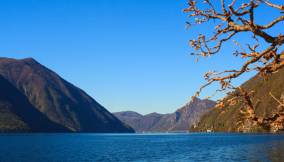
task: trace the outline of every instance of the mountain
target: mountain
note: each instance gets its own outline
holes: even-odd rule
[[[16,88],[0,75],[0,90],[1,88],[0,95],[0,132],[32,132],[30,131],[39,132],[69,132],[66,128],[49,120],[49,119],[36,109],[30,103],[22,93],[16,89]]]
[[[45,116],[51,121],[64,127],[71,131],[76,132],[133,132],[133,129],[123,123],[83,91],[60,77],[60,76],[31,58],[23,59],[20,60],[8,58],[0,58],[0,74],[7,80],[20,92],[26,97],[28,101],[33,107],[36,110]]]
[[[210,100],[202,100],[197,98],[197,99],[188,103],[184,106],[176,111],[176,112],[169,114],[163,114],[153,113],[145,115],[138,114],[138,113],[130,111],[122,112],[117,112],[113,114],[116,116],[122,121],[129,125],[133,128],[138,132],[142,132],[146,131],[153,132],[179,131],[185,131],[189,130],[190,127],[198,122],[201,116],[208,111],[213,107],[215,106],[215,102]]]
[[[257,75],[246,82],[242,86],[240,86],[249,91],[253,90],[254,94],[252,100],[254,106],[255,104],[255,112],[258,117],[264,118],[268,118],[272,117],[273,113],[276,111],[279,104],[270,96],[270,92],[277,98],[279,99],[284,96],[284,67],[277,72],[273,74],[266,80]],[[260,131],[267,131],[259,128],[256,129],[252,127],[250,128],[246,128],[246,130],[238,129],[238,122],[241,117],[239,110],[241,107],[242,101],[237,104],[232,106],[228,106],[223,109],[214,108],[203,116],[200,122],[196,128],[192,128],[193,131],[203,131],[210,130],[224,132],[240,132],[253,131],[251,132]],[[231,98],[230,95],[225,98]]]

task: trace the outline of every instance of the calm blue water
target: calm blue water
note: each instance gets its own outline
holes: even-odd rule
[[[0,161],[64,161],[104,161],[108,162],[115,161],[120,161],[124,162],[129,161],[167,161],[171,162],[176,161],[280,161],[284,162],[284,135],[249,134],[245,135],[239,134],[152,134],[144,135],[136,134],[132,135],[128,134],[121,135],[117,134],[2,134],[0,137]]]

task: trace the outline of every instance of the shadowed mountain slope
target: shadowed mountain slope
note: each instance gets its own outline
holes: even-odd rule
[[[72,131],[77,132],[133,132],[133,129],[123,123],[83,91],[63,79],[54,72],[43,66],[32,58],[24,59],[20,60],[7,58],[0,58],[0,74],[28,98],[29,102],[39,111],[52,121],[65,127]]]
[[[19,91],[5,79],[0,75],[0,132],[68,132],[68,130],[64,127],[51,121],[45,116],[31,105],[24,95]]]

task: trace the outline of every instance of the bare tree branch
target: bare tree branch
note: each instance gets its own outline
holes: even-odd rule
[[[273,3],[268,0],[246,0],[241,4],[237,3],[237,0],[232,0],[230,4],[224,0],[220,0],[219,2],[211,0],[206,0],[202,3],[196,0],[188,0],[188,7],[184,10],[189,16],[188,24],[200,25],[206,23],[212,23],[216,25],[212,36],[208,36],[209,34],[200,34],[197,39],[190,40],[190,45],[195,51],[192,55],[208,57],[214,54],[219,54],[225,42],[227,42],[237,35],[243,33],[248,33],[252,35],[252,39],[257,41],[246,44],[246,48],[236,41],[234,42],[237,48],[242,48],[241,52],[237,51],[233,54],[246,60],[244,62],[238,70],[226,70],[222,72],[207,72],[204,77],[207,83],[202,86],[196,94],[197,97],[202,91],[205,88],[216,82],[220,83],[220,89],[216,91],[224,91],[228,89],[239,90],[239,96],[243,97],[247,106],[246,114],[250,114],[250,118],[260,123],[266,121],[258,119],[255,115],[252,103],[249,97],[249,93],[235,87],[231,83],[232,80],[239,77],[243,74],[252,71],[258,72],[260,76],[266,77],[284,67],[284,53],[280,50],[284,43],[284,38],[283,33],[280,32],[276,35],[271,35],[269,31],[275,26],[284,21],[283,13],[284,9],[283,5]],[[267,24],[258,24],[256,20],[256,10],[260,5],[278,11],[280,15]],[[259,39],[261,39],[266,43],[262,44],[260,49]]]

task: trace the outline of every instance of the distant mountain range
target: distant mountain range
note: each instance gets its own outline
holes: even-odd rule
[[[145,115],[130,111],[111,113],[82,90],[63,79],[54,72],[42,65],[32,58],[22,59],[0,58],[0,132],[83,132],[106,133],[117,133],[150,132],[187,131],[192,127],[191,131],[205,131],[209,130],[225,132],[232,132],[241,131],[237,126],[241,117],[239,109],[242,103],[242,101],[233,106],[228,106],[222,110],[214,107],[216,103],[210,100],[202,100],[197,98],[179,109],[173,113],[165,114],[152,113]],[[263,118],[269,118],[276,111],[278,104],[268,93],[272,93],[276,98],[280,98],[284,96],[284,69],[281,69],[266,80],[258,76],[253,77],[242,85],[243,89],[254,90],[253,102],[257,116]]]
[[[131,111],[120,112],[112,113],[122,121],[129,125],[133,128],[138,132],[156,132],[179,131],[188,131],[191,126],[196,124],[198,123],[201,116],[215,106],[216,102],[209,100],[203,100],[196,98],[196,99],[188,103],[184,106],[176,111],[176,112],[169,114],[163,114],[153,113],[145,115],[142,115],[138,113]]]
[[[63,79],[54,72],[40,64],[32,58],[22,59],[21,60],[6,58],[0,58],[0,132],[105,132],[117,133],[126,132],[135,132],[132,128],[123,123],[83,91]]]
[[[260,76],[256,76],[244,83],[241,87],[249,91],[253,90],[254,94],[252,100],[253,104],[255,107],[255,112],[258,117],[264,118],[268,118],[272,116],[273,112],[276,111],[279,104],[276,100],[271,97],[270,94],[271,93],[278,99],[284,96],[284,67],[277,72],[271,75],[268,79],[264,79]],[[242,129],[238,129],[238,123],[241,117],[239,109],[240,109],[243,103],[240,102],[235,105],[226,107],[222,109],[218,108],[213,109],[204,115],[201,119],[200,123],[194,128],[192,128],[192,131],[204,131],[209,130],[223,132],[244,132],[249,131],[253,132],[260,131],[266,131],[264,130],[256,129],[248,125]],[[225,98],[231,98],[230,95]]]

